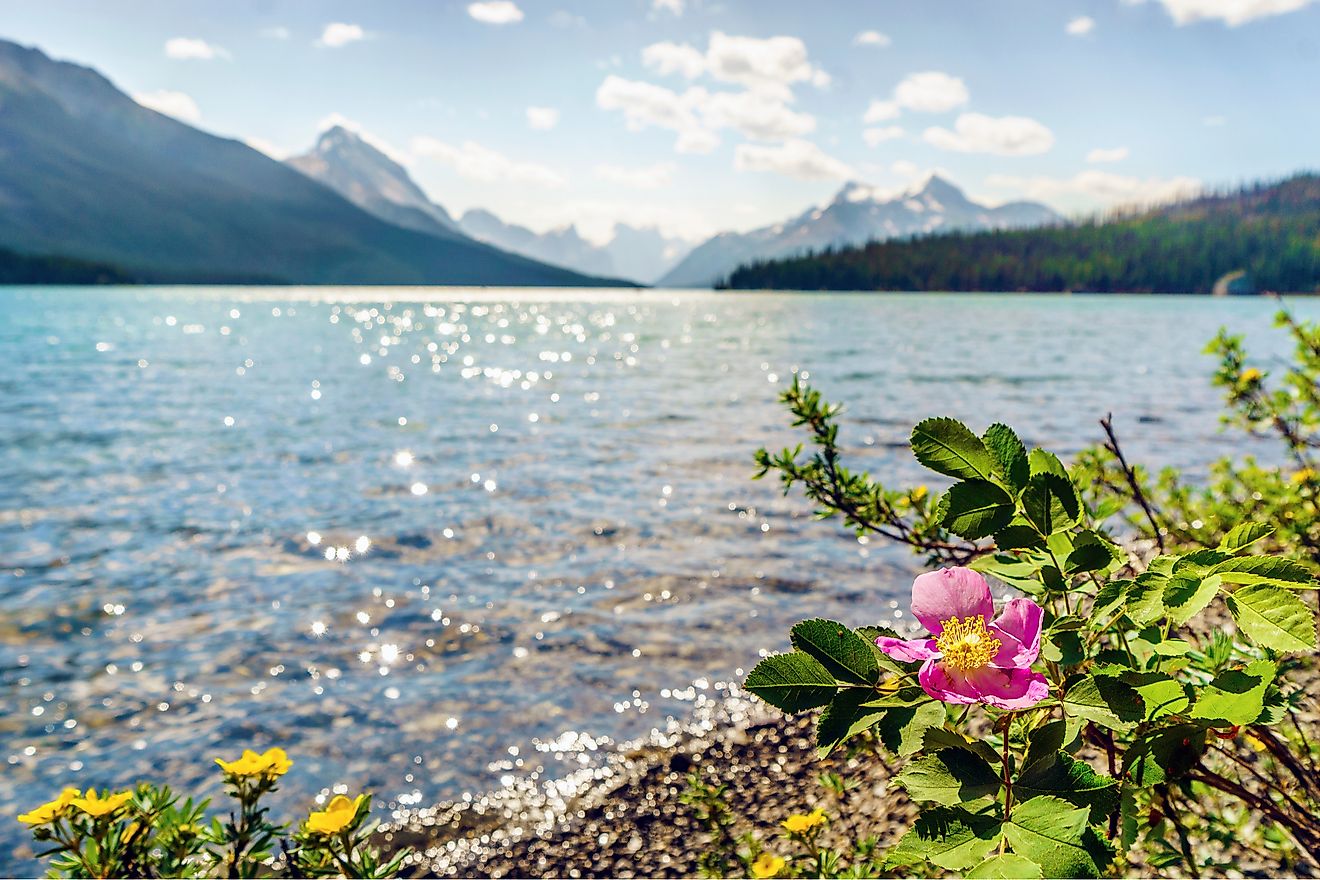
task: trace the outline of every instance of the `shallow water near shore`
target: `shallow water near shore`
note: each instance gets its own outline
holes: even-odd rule
[[[931,414],[1010,423],[1029,441],[1068,454],[1099,439],[1096,419],[1112,410],[1130,459],[1197,470],[1224,453],[1269,453],[1218,429],[1220,404],[1202,348],[1222,324],[1244,333],[1262,368],[1286,355],[1286,339],[1269,329],[1276,304],[1255,299],[340,288],[0,289],[0,711],[0,813],[9,816],[66,786],[119,786],[150,775],[184,790],[219,794],[213,757],[281,744],[295,759],[275,812],[301,816],[327,785],[377,791],[382,801],[406,808],[496,787],[542,765],[551,777],[615,742],[679,722],[767,651],[783,648],[789,623],[816,614],[859,624],[897,620],[918,560],[892,548],[858,542],[772,482],[751,482],[753,449],[797,443],[776,397],[795,367],[847,410],[843,439],[862,465],[899,483],[927,479],[905,448],[910,425]],[[30,873],[20,825],[0,819],[0,873]],[[1299,317],[1320,316],[1320,302],[1296,301]]]

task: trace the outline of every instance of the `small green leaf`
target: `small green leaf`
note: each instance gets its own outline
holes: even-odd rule
[[[942,727],[933,726],[925,730],[922,747],[927,752],[935,752],[948,748],[962,749],[980,757],[991,763],[1002,763],[1002,757],[989,743],[979,739],[969,740],[961,734]]]
[[[1124,776],[1139,786],[1143,787],[1160,784],[1180,778],[1196,764],[1206,749],[1206,728],[1197,725],[1181,724],[1163,728],[1139,737],[1124,755]]]
[[[1033,549],[1044,547],[1044,541],[1032,526],[1019,524],[1010,524],[994,534],[996,546],[999,550]]]
[[[1270,536],[1276,530],[1271,526],[1258,523],[1243,523],[1230,530],[1220,542],[1219,549],[1225,552],[1234,553]]]
[[[987,762],[967,752],[953,749],[948,749],[912,760],[893,780],[902,786],[914,800],[929,801],[945,806],[952,806],[995,794],[999,790],[1001,783],[998,775]]]
[[[1278,651],[1298,651],[1313,650],[1318,646],[1314,615],[1310,608],[1293,593],[1285,589],[1267,584],[1251,584],[1240,588],[1226,597],[1228,607],[1242,631],[1258,645]]]
[[[1066,480],[1069,479],[1067,471],[1057,456],[1040,448],[1034,448],[1029,455],[1029,469],[1032,476],[1043,473],[1052,473]]]
[[[998,845],[1000,838],[1000,822],[992,816],[955,809],[937,808],[923,811],[910,829],[889,852],[885,863],[888,869],[928,862],[946,870],[961,871],[980,862]]]
[[[1088,622],[1092,628],[1097,628],[1107,622],[1107,617],[1121,606],[1125,597],[1125,592],[1132,582],[1125,580],[1112,580],[1106,582],[1097,592],[1093,602],[1091,615]]]
[[[1087,676],[1078,680],[1068,688],[1061,701],[1065,714],[1087,719],[1105,727],[1116,729],[1127,729],[1145,717],[1145,707],[1140,694],[1131,686],[1115,678],[1107,676]]]
[[[911,436],[911,448],[918,461],[926,467],[939,473],[957,478],[990,480],[994,469],[993,459],[983,443],[974,433],[959,421],[948,418],[933,418],[922,421],[914,427]]]
[[[887,710],[864,708],[860,704],[874,692],[858,688],[849,688],[840,691],[821,713],[817,721],[816,734],[818,753],[820,757],[826,756],[836,747],[855,735],[875,724]]]
[[[1030,468],[1027,450],[1014,431],[1006,425],[994,423],[986,431],[982,441],[991,453],[997,466],[996,471],[1004,477],[1006,483],[1018,491],[1024,488],[1030,476]]]
[[[1033,474],[1022,494],[1021,500],[1024,514],[1042,536],[1048,536],[1068,528],[1076,523],[1080,509],[1075,489],[1069,480],[1054,473],[1048,472]]]
[[[1317,586],[1312,569],[1300,562],[1279,557],[1263,556],[1249,556],[1229,559],[1214,566],[1213,572],[1220,575],[1225,582],[1242,584],[1266,582],[1273,582],[1283,585],[1295,585],[1291,588],[1313,588]]]
[[[1100,822],[1119,806],[1117,780],[1097,772],[1087,763],[1074,758],[1061,750],[1052,756],[1053,760],[1038,760],[1033,764],[1024,766],[1014,787],[1017,796],[1026,799],[1042,795],[1052,795],[1067,801],[1074,806],[1088,808],[1091,822]]]
[[[1115,561],[1114,546],[1089,529],[1078,534],[1074,544],[1074,548],[1067,556],[1064,563],[1065,571],[1069,574],[1104,570]]]
[[[1147,571],[1138,576],[1136,580],[1130,583],[1125,593],[1125,614],[1140,627],[1154,622],[1164,616],[1163,595],[1168,582],[1168,577],[1158,573]]]
[[[890,708],[879,724],[878,733],[883,744],[892,752],[901,756],[907,756],[922,749],[927,729],[943,725],[946,719],[944,704],[933,700],[915,706]]]
[[[1259,660],[1249,664],[1243,669],[1233,669],[1222,671],[1207,685],[1200,689],[1191,713],[1192,718],[1221,722],[1223,726],[1252,724],[1258,718],[1263,710],[1266,691],[1274,679],[1277,671],[1273,663],[1267,660]]]
[[[833,698],[838,687],[830,672],[814,658],[800,651],[768,657],[760,662],[748,675],[744,685],[747,690],[784,712],[794,713],[825,705]]]
[[[963,876],[972,880],[1039,880],[1043,876],[1041,866],[1017,853],[1004,853],[990,858],[966,872]]]
[[[1018,855],[1028,858],[1040,866],[1044,875],[1054,878],[1099,877],[1104,875],[1115,854],[1114,846],[1094,832],[1087,823],[1088,811],[1084,808],[1074,808],[1067,802],[1052,796],[1038,796],[1018,804],[1003,827],[1003,833]]]
[[[1141,695],[1146,709],[1145,720],[1155,720],[1162,717],[1183,712],[1188,706],[1190,702],[1183,685],[1167,674],[1158,672],[1141,672],[1133,670],[1125,670],[1118,675],[1121,680],[1130,685]]]
[[[865,641],[843,624],[823,619],[809,619],[792,626],[790,639],[795,648],[814,657],[840,682],[868,685],[876,683],[879,677],[879,666],[874,653]]]
[[[949,530],[962,537],[972,540],[988,536],[1007,525],[1011,521],[1014,511],[1014,499],[1000,486],[986,480],[973,479],[954,484],[945,495],[944,503],[946,508],[943,523]]]
[[[1181,626],[1205,608],[1217,593],[1222,582],[1219,575],[1211,575],[1203,579],[1195,577],[1183,577],[1176,573],[1169,579],[1162,595],[1162,601],[1169,619],[1177,626]]]

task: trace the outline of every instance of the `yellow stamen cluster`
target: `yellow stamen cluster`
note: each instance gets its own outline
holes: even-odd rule
[[[991,637],[986,628],[985,619],[979,616],[961,618],[951,618],[941,622],[943,630],[936,642],[944,663],[964,671],[979,669],[989,664],[1001,647],[1001,641]]]

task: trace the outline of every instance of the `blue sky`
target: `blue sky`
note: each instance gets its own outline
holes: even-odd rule
[[[478,206],[538,229],[574,222],[599,240],[615,221],[653,224],[689,238],[772,223],[828,199],[846,178],[896,190],[936,169],[984,201],[1037,198],[1069,214],[1168,195],[1202,184],[1218,185],[1316,167],[1320,131],[1320,0],[814,0],[607,0],[588,2],[403,0],[367,2],[116,0],[0,0],[0,35],[100,69],[126,92],[215,133],[236,137],[278,156],[304,151],[330,120],[354,126],[399,158],[434,199],[454,213]]]

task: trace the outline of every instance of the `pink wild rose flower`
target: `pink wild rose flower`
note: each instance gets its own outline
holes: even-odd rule
[[[925,692],[939,701],[962,704],[981,702],[1005,710],[1025,709],[1047,698],[1049,688],[1045,676],[1029,668],[1039,655],[1043,611],[1040,606],[1028,598],[1009,599],[999,616],[991,620],[994,612],[991,590],[983,575],[965,567],[953,567],[918,575],[913,584],[911,610],[916,619],[928,629],[932,638],[906,640],[881,636],[875,642],[887,655],[903,662],[924,661],[917,678]]]

